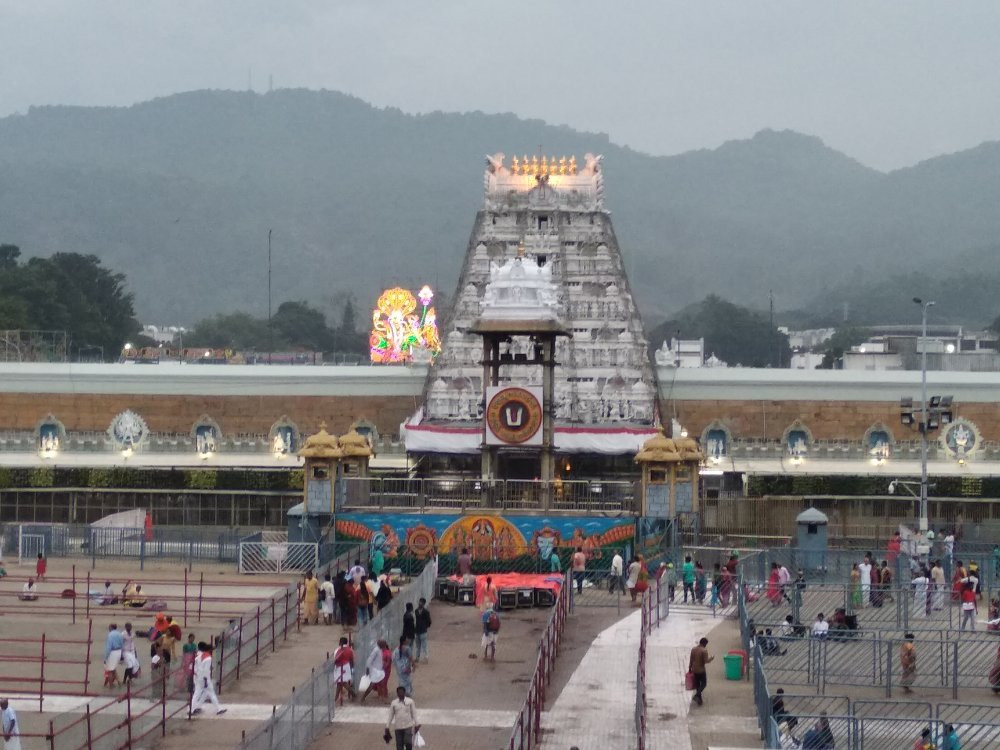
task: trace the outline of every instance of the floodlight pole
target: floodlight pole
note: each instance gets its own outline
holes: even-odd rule
[[[915,297],[914,302],[922,307],[921,350],[921,423],[920,427],[921,441],[921,465],[919,529],[921,533],[927,533],[929,527],[928,512],[928,443],[927,439],[928,421],[927,376],[927,367],[926,346],[928,309],[935,304],[934,301],[923,302],[920,298]]]

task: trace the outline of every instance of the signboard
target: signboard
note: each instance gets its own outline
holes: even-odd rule
[[[535,387],[489,386],[486,390],[485,429],[485,441],[487,445],[528,446],[542,446],[542,388]]]

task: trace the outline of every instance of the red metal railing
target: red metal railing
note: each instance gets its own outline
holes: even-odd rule
[[[509,750],[528,750],[538,746],[541,729],[541,713],[545,705],[546,691],[551,679],[570,608],[570,593],[571,583],[567,578],[561,587],[552,613],[541,639],[535,668],[526,699],[513,725],[509,743]]]
[[[43,632],[39,637],[0,637],[0,685],[10,692],[38,692],[39,711],[43,711],[43,702],[46,695],[86,695],[89,678],[93,624],[88,622],[86,639],[62,639],[49,637]]]

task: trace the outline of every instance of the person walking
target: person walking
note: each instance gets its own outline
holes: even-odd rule
[[[851,604],[853,609],[858,609],[862,607],[861,572],[860,574],[859,564],[853,563],[850,575],[850,596]]]
[[[788,590],[791,582],[791,577],[790,572],[784,564],[781,564],[778,569],[779,575],[779,584],[782,596],[790,605],[792,601],[788,594]]]
[[[40,582],[44,582],[47,570],[47,561],[42,552],[37,555],[36,568],[36,573],[35,578]]]
[[[682,578],[684,598],[684,603],[688,603],[688,594],[690,593],[693,601],[694,599],[695,567],[690,556],[686,556],[685,561],[682,567]]]
[[[392,654],[387,642],[383,639],[379,639],[373,647],[366,662],[366,674],[369,678],[370,684],[361,698],[362,704],[371,692],[375,692],[385,702],[389,702],[388,685],[392,667]]]
[[[721,572],[721,578],[719,595],[720,603],[723,607],[729,606],[731,596],[733,589],[733,577],[728,566],[723,566]]]
[[[112,688],[121,683],[117,672],[117,668],[122,659],[123,637],[116,624],[113,623],[109,625],[109,631],[106,637],[106,641],[104,663],[104,687],[108,688]]]
[[[324,624],[331,625],[333,621],[334,607],[334,603],[336,594],[330,573],[326,573],[320,589],[320,595],[321,611],[323,618]]]
[[[713,573],[710,606],[714,608],[721,604],[722,576],[720,563],[715,563]]]
[[[5,750],[21,750],[20,737],[20,728],[16,712],[7,699],[4,698],[0,700],[0,722],[5,743]]]
[[[403,616],[403,626],[402,635],[411,643],[415,642],[416,626],[414,608],[412,602],[405,603],[405,610]]]
[[[933,595],[932,608],[939,611],[943,609],[945,600],[946,579],[942,564],[940,560],[936,560],[931,570],[931,577],[933,584]]]
[[[624,560],[620,552],[616,550],[615,554],[612,559],[610,571],[609,593],[614,594],[617,588],[623,595],[626,592],[624,578]]]
[[[491,607],[483,613],[482,620],[483,629],[482,644],[484,651],[484,660],[489,660],[495,662],[496,647],[501,620],[498,612]]]
[[[427,662],[429,654],[427,638],[429,629],[432,623],[431,615],[426,605],[426,598],[420,598],[414,615],[415,619],[415,662],[419,663],[422,655],[424,662]]]
[[[362,578],[366,576],[366,571],[364,567],[361,563],[360,559],[356,559],[353,566],[349,569],[348,573],[349,577],[353,580],[355,587],[359,586]]]
[[[348,698],[353,690],[353,672],[354,652],[350,645],[347,637],[340,637],[339,646],[333,655],[335,688],[335,704],[343,707],[345,694]]]
[[[771,570],[768,579],[766,589],[766,595],[768,599],[775,608],[779,606],[781,602],[781,591],[779,582],[780,578],[779,568],[777,563],[772,563]]]
[[[900,683],[903,687],[904,692],[908,694],[912,692],[911,688],[915,680],[917,667],[917,655],[914,643],[914,635],[911,633],[905,633],[905,639],[900,648],[900,664],[901,672]]]
[[[487,576],[480,605],[481,610],[484,611],[488,607],[497,607],[499,600],[499,592],[498,587],[494,584],[491,576]]]
[[[921,569],[911,581],[913,589],[913,616],[924,620],[927,616],[928,592],[929,580],[925,569]]]
[[[862,562],[857,566],[860,574],[861,596],[861,607],[866,607],[870,602],[872,565],[870,556],[866,555]]]
[[[626,586],[630,594],[632,603],[636,603],[638,593],[637,586],[641,570],[641,564],[636,556],[633,556],[628,567],[627,572]]]
[[[195,661],[194,677],[195,687],[191,704],[191,714],[197,714],[202,712],[202,705],[207,701],[212,703],[216,710],[216,715],[220,715],[226,712],[226,708],[221,705],[217,696],[212,675],[212,664],[213,648],[209,643],[199,642],[198,647],[198,655]]]
[[[572,557],[571,565],[572,571],[578,594],[582,594],[583,585],[586,569],[586,556],[583,551],[582,547],[578,547]]]
[[[392,660],[396,669],[399,688],[403,689],[408,696],[412,696],[413,692],[412,683],[412,674],[416,667],[413,661],[413,657],[408,640],[405,636],[401,636],[399,640],[399,644],[392,654]]]
[[[198,652],[194,633],[188,635],[187,641],[182,648],[182,668],[187,684],[187,690],[190,696],[194,691],[194,670]]]
[[[359,628],[365,626],[370,619],[372,612],[372,598],[368,583],[367,576],[362,576],[360,582],[356,588],[357,598],[357,607]]]
[[[413,750],[414,734],[419,731],[420,725],[417,721],[415,704],[412,698],[407,695],[404,689],[401,685],[396,692],[396,697],[389,705],[387,722],[385,727],[384,738],[387,744],[395,737],[396,750]]]
[[[667,571],[665,576],[667,591],[668,601],[673,603],[675,596],[678,580],[677,573],[672,562],[667,564]]]
[[[973,632],[976,630],[976,619],[978,612],[978,607],[977,598],[974,585],[972,581],[966,581],[963,585],[961,593],[961,608],[962,612],[959,631],[964,631],[967,624]]]
[[[376,547],[371,557],[371,577],[376,580],[383,572],[385,565],[385,560],[384,555],[380,547]]]
[[[692,673],[694,677],[695,693],[693,699],[699,706],[703,705],[703,694],[707,686],[707,664],[714,660],[714,657],[708,654],[707,647],[709,642],[707,638],[701,638],[698,644],[692,649],[690,654],[688,671]]]
[[[301,601],[303,605],[303,620],[304,624],[318,624],[319,584],[311,570],[305,574],[305,579],[302,585]]]

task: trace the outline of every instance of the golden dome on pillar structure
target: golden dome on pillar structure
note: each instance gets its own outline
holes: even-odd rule
[[[320,430],[307,438],[302,448],[298,451],[298,455],[305,458],[322,459],[341,459],[344,454],[339,445],[338,437],[328,434],[325,421],[320,423]]]
[[[369,457],[375,455],[368,438],[354,430],[351,431],[340,437],[339,442],[342,452],[345,457]]]
[[[679,438],[675,439],[667,438],[661,429],[658,434],[646,441],[635,457],[635,461],[639,463],[659,463],[698,462],[702,461],[702,455],[695,440],[688,438]]]

